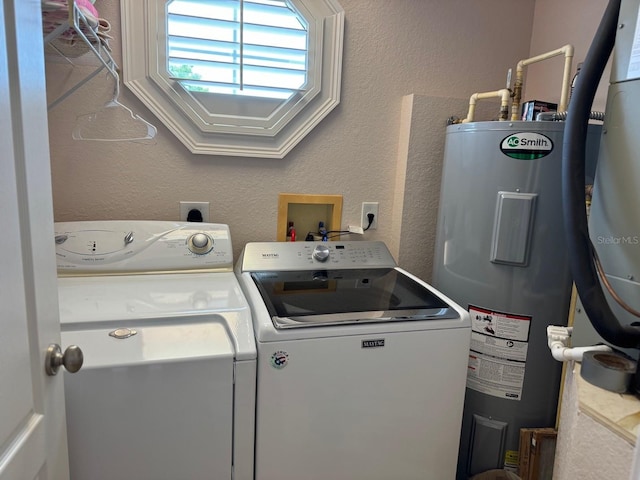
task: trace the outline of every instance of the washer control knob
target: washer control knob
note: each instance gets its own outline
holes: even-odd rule
[[[314,250],[312,255],[314,259],[320,262],[325,262],[329,259],[330,253],[330,251],[328,247],[324,245],[317,245]]]
[[[187,244],[189,249],[192,253],[199,254],[205,254],[209,252],[213,247],[213,241],[211,237],[204,233],[199,232],[191,235],[188,239]]]

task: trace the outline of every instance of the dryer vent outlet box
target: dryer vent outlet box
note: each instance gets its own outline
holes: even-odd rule
[[[209,202],[204,202],[180,201],[179,221],[198,221],[207,223],[210,221],[209,214]]]

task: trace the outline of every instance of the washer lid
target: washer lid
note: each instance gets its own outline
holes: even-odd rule
[[[406,275],[394,268],[369,268],[363,269],[328,270],[278,272],[253,272],[251,276],[261,294],[274,324],[278,328],[288,328],[346,324],[422,320],[458,319],[460,315],[440,298]]]

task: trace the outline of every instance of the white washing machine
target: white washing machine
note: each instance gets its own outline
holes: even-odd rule
[[[84,364],[78,373],[64,375],[71,476],[73,480],[210,480],[253,479],[256,351],[249,307],[233,272],[231,240],[228,226],[219,224],[128,221],[56,223],[55,236],[59,278],[59,301],[63,345],[77,344],[84,352]]]
[[[465,387],[471,327],[467,312],[418,278],[399,268],[383,242],[314,242],[249,243],[236,265],[236,275],[251,306],[258,351],[255,480],[446,480],[455,478]]]

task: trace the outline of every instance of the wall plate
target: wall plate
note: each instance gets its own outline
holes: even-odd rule
[[[194,209],[199,210],[202,216],[202,222],[209,223],[210,219],[209,214],[209,202],[182,201],[180,201],[180,205],[179,216],[180,221],[188,221],[188,215],[190,211]]]

